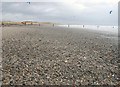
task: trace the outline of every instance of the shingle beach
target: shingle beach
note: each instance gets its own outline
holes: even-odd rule
[[[117,59],[118,57],[118,44],[117,35],[113,34],[108,34],[92,30],[83,29],[81,29],[66,28],[54,26],[56,27],[48,26],[33,26],[29,25],[31,26],[8,26],[2,28],[2,51],[3,49],[2,56],[2,84],[5,85],[44,85],[97,85],[115,85],[119,84],[118,71]]]

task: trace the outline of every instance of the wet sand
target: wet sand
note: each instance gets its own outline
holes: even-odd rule
[[[3,51],[2,56],[3,79],[2,80],[4,85],[8,84],[21,85],[25,84],[26,85],[44,85],[42,84],[51,85],[89,85],[87,84],[96,85],[104,85],[102,84],[114,85],[118,84],[119,78],[117,77],[118,73],[117,56],[118,58],[117,52],[118,48],[117,47],[118,43],[117,40],[117,36],[112,34],[107,34],[100,32],[84,29],[63,28],[59,27],[55,27],[31,26],[11,26],[7,27],[3,27],[2,32],[2,41],[3,45],[2,47]],[[115,38],[110,38],[113,37]]]

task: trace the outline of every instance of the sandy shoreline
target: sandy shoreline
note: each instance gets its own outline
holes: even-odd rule
[[[3,51],[2,55],[3,57],[3,61],[2,65],[3,69],[3,85],[8,84],[12,84],[21,85],[19,84],[34,85],[32,84],[40,85],[44,84],[51,85],[74,85],[72,84],[81,85],[79,84],[85,85],[89,84],[96,85],[101,85],[105,84],[114,85],[118,84],[118,67],[116,62],[117,56],[117,49],[118,51],[117,44],[117,39],[115,38],[106,38],[109,37],[116,37],[116,35],[111,35],[105,34],[98,32],[94,32],[89,30],[65,28],[57,27],[50,27],[28,26],[12,26],[10,27],[3,27],[2,33]]]

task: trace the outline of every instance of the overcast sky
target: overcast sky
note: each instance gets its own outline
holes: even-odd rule
[[[39,21],[54,22],[66,24],[85,24],[102,25],[118,25],[118,7],[117,5],[119,0],[61,0],[61,2],[56,2],[55,0],[52,2],[43,2],[40,0],[40,2],[32,2],[29,4],[25,2],[2,2],[2,17],[3,21],[23,21],[27,20],[32,21]],[[113,11],[111,15],[110,16],[109,11],[111,10]]]

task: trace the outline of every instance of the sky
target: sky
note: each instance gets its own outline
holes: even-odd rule
[[[32,3],[25,3],[30,0],[21,0],[20,2],[17,2],[13,0],[8,2],[8,0],[4,0],[3,2],[2,0],[2,20],[5,21],[33,21],[48,22],[52,22],[66,24],[76,24],[93,25],[118,25],[118,4],[119,0],[59,0],[59,3],[58,0],[33,0],[35,1],[31,0],[29,1]],[[113,11],[112,14],[109,14],[110,9],[111,10]],[[16,0],[18,1],[20,0]]]

